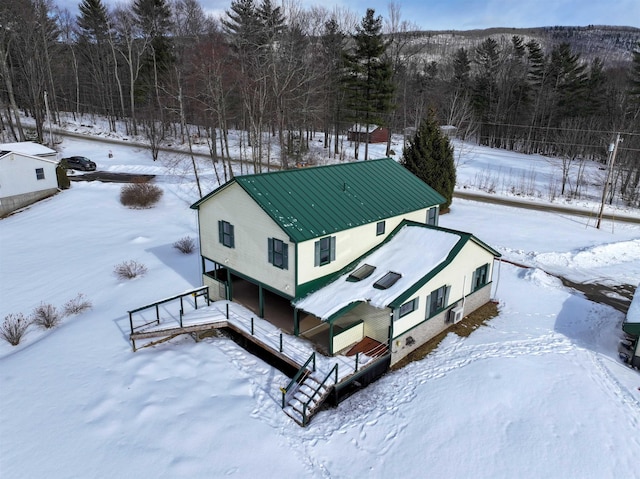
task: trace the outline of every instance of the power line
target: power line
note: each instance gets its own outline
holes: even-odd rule
[[[527,125],[521,125],[505,123],[493,123],[483,122],[482,125],[487,125],[504,127],[519,128],[530,130],[560,131],[571,132],[583,132],[595,134],[605,134],[614,136],[615,132],[611,130],[596,130],[580,128],[554,127]],[[620,135],[631,136],[640,136],[640,132],[628,132],[620,131]]]

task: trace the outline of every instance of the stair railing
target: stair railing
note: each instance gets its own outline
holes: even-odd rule
[[[312,364],[312,371],[315,372],[316,368],[316,354],[314,351],[304,364],[298,371],[291,380],[286,387],[280,389],[282,393],[282,408],[284,409],[288,401],[292,395],[296,392],[299,385],[300,379],[303,375],[307,373],[309,364]]]
[[[338,364],[337,362],[314,391],[314,392],[307,401],[308,402],[303,403],[302,425],[305,426],[308,424],[309,418],[307,412],[310,403],[312,402],[316,395],[318,395],[321,388],[325,386],[325,384],[334,373],[335,375],[334,384],[337,384],[338,380]]]

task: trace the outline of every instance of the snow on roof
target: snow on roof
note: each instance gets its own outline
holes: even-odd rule
[[[390,304],[393,300],[446,260],[450,252],[462,238],[455,233],[414,225],[405,225],[386,243],[369,255],[364,257],[356,266],[354,270],[366,264],[376,267],[375,271],[363,280],[354,282],[348,281],[349,272],[323,288],[305,297],[296,303],[296,307],[325,320],[343,308],[355,302],[367,302],[376,308],[383,308]],[[402,277],[388,289],[377,289],[372,286],[389,272],[399,273]]]
[[[349,132],[357,132],[364,133],[366,132],[371,133],[378,129],[379,127],[378,125],[372,124],[368,125],[368,132],[366,125],[359,124],[355,124],[350,128]]]
[[[628,323],[640,323],[640,283],[637,288],[628,311],[625,322]]]
[[[0,150],[4,151],[8,151],[26,154],[35,156],[42,155],[48,155],[57,154],[56,151],[40,144],[33,142],[18,142],[14,143],[8,143],[0,144]]]

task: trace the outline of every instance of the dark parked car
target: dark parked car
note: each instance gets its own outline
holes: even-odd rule
[[[96,164],[92,161],[85,157],[79,156],[73,156],[71,157],[65,158],[62,160],[66,165],[67,169],[74,169],[86,171],[96,171]]]

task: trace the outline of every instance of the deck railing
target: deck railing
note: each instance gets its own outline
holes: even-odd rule
[[[208,306],[210,303],[208,292],[208,286],[203,286],[198,288],[192,289],[171,297],[166,298],[129,311],[128,312],[130,324],[131,334],[140,329],[153,323],[160,324],[160,313],[159,306],[163,304],[179,300],[180,302],[179,319],[180,327],[183,327],[182,320],[184,313],[184,298],[188,296],[193,296],[195,309],[198,309],[198,297],[205,296],[207,304]],[[155,307],[156,316],[155,320],[134,326],[132,315]]]

